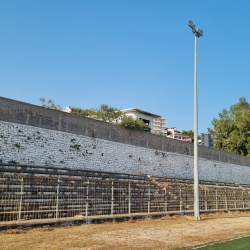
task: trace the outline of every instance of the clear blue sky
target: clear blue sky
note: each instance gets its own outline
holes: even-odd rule
[[[193,129],[193,92],[194,70],[194,36],[187,24],[190,19],[204,31],[204,36],[198,39],[198,71],[199,133],[207,130],[211,125],[211,121],[223,108],[227,108],[243,96],[250,102],[250,1],[211,0],[207,1],[167,0],[52,0],[0,0],[0,96],[40,105],[39,97],[51,98],[63,107],[70,106],[86,108],[97,107],[101,104],[107,104],[122,109],[137,108],[158,114],[168,119],[168,126],[175,126],[180,130]]]

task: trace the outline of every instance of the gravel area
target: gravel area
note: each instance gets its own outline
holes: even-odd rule
[[[110,249],[121,250],[131,249],[132,250],[150,250],[171,249],[185,247],[193,247],[214,242],[218,242],[230,239],[236,237],[241,237],[246,235],[250,235],[250,212],[233,212],[229,213],[219,213],[201,216],[201,220],[196,220],[191,216],[168,216],[157,219],[150,219],[121,222],[106,223],[75,226],[59,227],[37,228],[29,230],[16,230],[1,231],[0,236],[0,248],[4,250],[7,249],[44,249],[91,250],[95,249],[100,250],[106,250]]]

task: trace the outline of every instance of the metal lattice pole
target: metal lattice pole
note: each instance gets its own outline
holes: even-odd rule
[[[216,211],[218,211],[218,192],[216,188]]]
[[[111,215],[113,218],[114,210],[114,191],[113,182],[112,180],[111,194]]]
[[[20,199],[19,208],[19,213],[18,220],[18,224],[20,224],[21,216],[22,206],[23,192],[23,178],[22,176],[21,185]]]
[[[167,194],[166,185],[165,188],[165,213],[167,213]]]
[[[150,184],[148,184],[148,214],[150,214]]]
[[[131,187],[129,182],[129,184],[128,189],[129,195],[128,199],[129,197],[128,208],[128,213],[130,218],[131,214]]]
[[[88,210],[89,196],[89,179],[87,183],[86,194],[86,202],[85,215],[87,221],[88,215]]]
[[[242,200],[243,204],[242,202],[243,206],[243,210],[245,208],[244,195],[244,191],[242,189]]]
[[[58,220],[58,216],[59,204],[59,188],[60,182],[59,184],[59,179],[58,177],[57,186],[57,190],[56,205],[56,220]]]
[[[225,202],[226,210],[228,210],[228,205],[227,196],[227,192],[225,188]]]
[[[207,190],[206,186],[204,186],[205,188],[205,211],[209,210],[208,209],[207,204]]]
[[[180,186],[180,212],[182,212],[182,191]]]

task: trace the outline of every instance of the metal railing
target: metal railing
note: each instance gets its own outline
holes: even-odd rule
[[[57,221],[64,218],[71,219],[82,219],[87,220],[95,217],[104,218],[114,218],[118,216],[155,215],[163,215],[173,213],[193,213],[193,184],[181,182],[161,182],[146,180],[139,181],[133,180],[123,180],[108,178],[103,178],[80,176],[61,176],[51,175],[6,173],[2,172],[0,175],[0,226],[9,223],[13,223],[22,224],[27,222],[32,223],[38,223],[45,220],[53,221]],[[234,186],[200,185],[200,207],[201,211],[206,212],[232,210],[245,210],[249,209],[250,189],[238,186]]]

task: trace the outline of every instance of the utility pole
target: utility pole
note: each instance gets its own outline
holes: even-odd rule
[[[197,37],[199,37],[203,35],[203,31],[199,29],[200,28],[195,29],[196,25],[191,21],[188,21],[188,26],[192,28],[192,31],[195,35],[195,50],[194,77],[194,216],[196,219],[200,219],[199,200],[199,180],[198,161],[198,112],[197,91]]]

